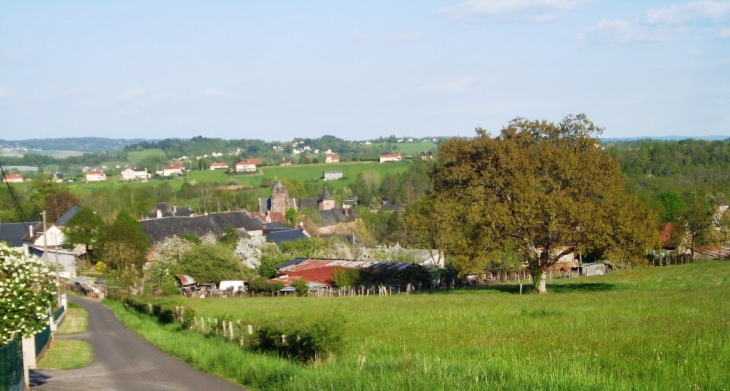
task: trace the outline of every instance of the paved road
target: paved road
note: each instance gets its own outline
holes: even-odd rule
[[[244,389],[223,379],[205,373],[193,368],[188,364],[164,353],[123,326],[109,309],[94,300],[68,296],[71,300],[81,305],[88,311],[89,319],[87,333],[67,337],[62,335],[58,337],[86,340],[91,344],[95,357],[95,362],[88,367],[71,370],[36,370],[31,373],[32,390],[45,391],[77,391],[82,390],[137,391],[141,390],[160,391],[195,391],[199,390],[240,391]]]

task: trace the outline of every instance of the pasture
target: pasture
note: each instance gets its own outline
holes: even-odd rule
[[[346,345],[341,353],[327,361],[304,365],[271,355],[246,351],[232,343],[179,329],[179,325],[160,326],[150,317],[124,310],[118,303],[110,303],[123,322],[161,348],[205,370],[234,380],[254,390],[455,390],[607,390],[626,389],[646,390],[727,389],[730,379],[730,261],[709,261],[677,266],[621,271],[605,276],[551,281],[548,295],[520,294],[518,285],[492,285],[480,288],[406,295],[335,298],[285,297],[208,299],[158,298],[148,299],[196,308],[201,316],[241,320],[255,324],[273,320],[289,322],[336,317],[343,319]]]

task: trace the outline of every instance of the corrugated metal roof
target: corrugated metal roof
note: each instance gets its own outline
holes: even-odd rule
[[[196,284],[196,282],[194,278],[188,275],[181,274],[177,274],[175,277],[179,280],[182,285],[192,285]]]

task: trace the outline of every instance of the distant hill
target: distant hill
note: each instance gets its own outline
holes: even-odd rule
[[[93,153],[105,151],[115,151],[124,147],[137,144],[149,140],[141,139],[116,139],[93,137],[85,137],[81,138],[49,138],[43,139],[11,140],[0,140],[0,149],[12,149],[25,150],[24,153],[36,151],[77,151],[85,153]]]
[[[649,136],[637,137],[615,138],[601,138],[602,141],[607,142],[635,141],[648,139],[666,141],[679,141],[689,139],[699,140],[716,141],[721,141],[725,140],[730,139],[730,135],[726,135],[722,136],[720,135],[698,136],[671,136]]]

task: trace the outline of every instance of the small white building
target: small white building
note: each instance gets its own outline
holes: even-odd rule
[[[22,174],[9,174],[4,176],[4,181],[7,183],[22,183],[24,180]]]
[[[86,173],[86,181],[89,182],[104,181],[108,180],[106,175],[103,171],[97,170],[93,170]]]
[[[325,163],[339,163],[340,161],[339,155],[335,153],[326,153],[325,156]]]
[[[163,168],[163,170],[157,172],[158,174],[163,176],[182,175],[183,171],[183,167],[182,163],[176,162],[174,162]]]
[[[126,168],[125,170],[121,171],[120,176],[121,174],[121,180],[125,181],[140,180],[144,181],[150,179],[150,175],[145,168],[145,170],[137,171],[131,168]]]
[[[324,171],[323,174],[323,180],[325,181],[334,180],[338,180],[343,178],[343,174],[342,171]]]
[[[257,170],[257,164],[258,164],[262,163],[260,159],[247,159],[246,161],[242,161],[236,164],[235,168],[237,173],[238,172],[256,172]]]
[[[209,168],[211,170],[224,169],[224,170],[229,168],[228,164],[223,162],[212,162]]]
[[[402,161],[402,155],[401,153],[397,153],[395,154],[384,154],[380,155],[380,160],[379,158],[380,163],[391,162],[398,162]]]

